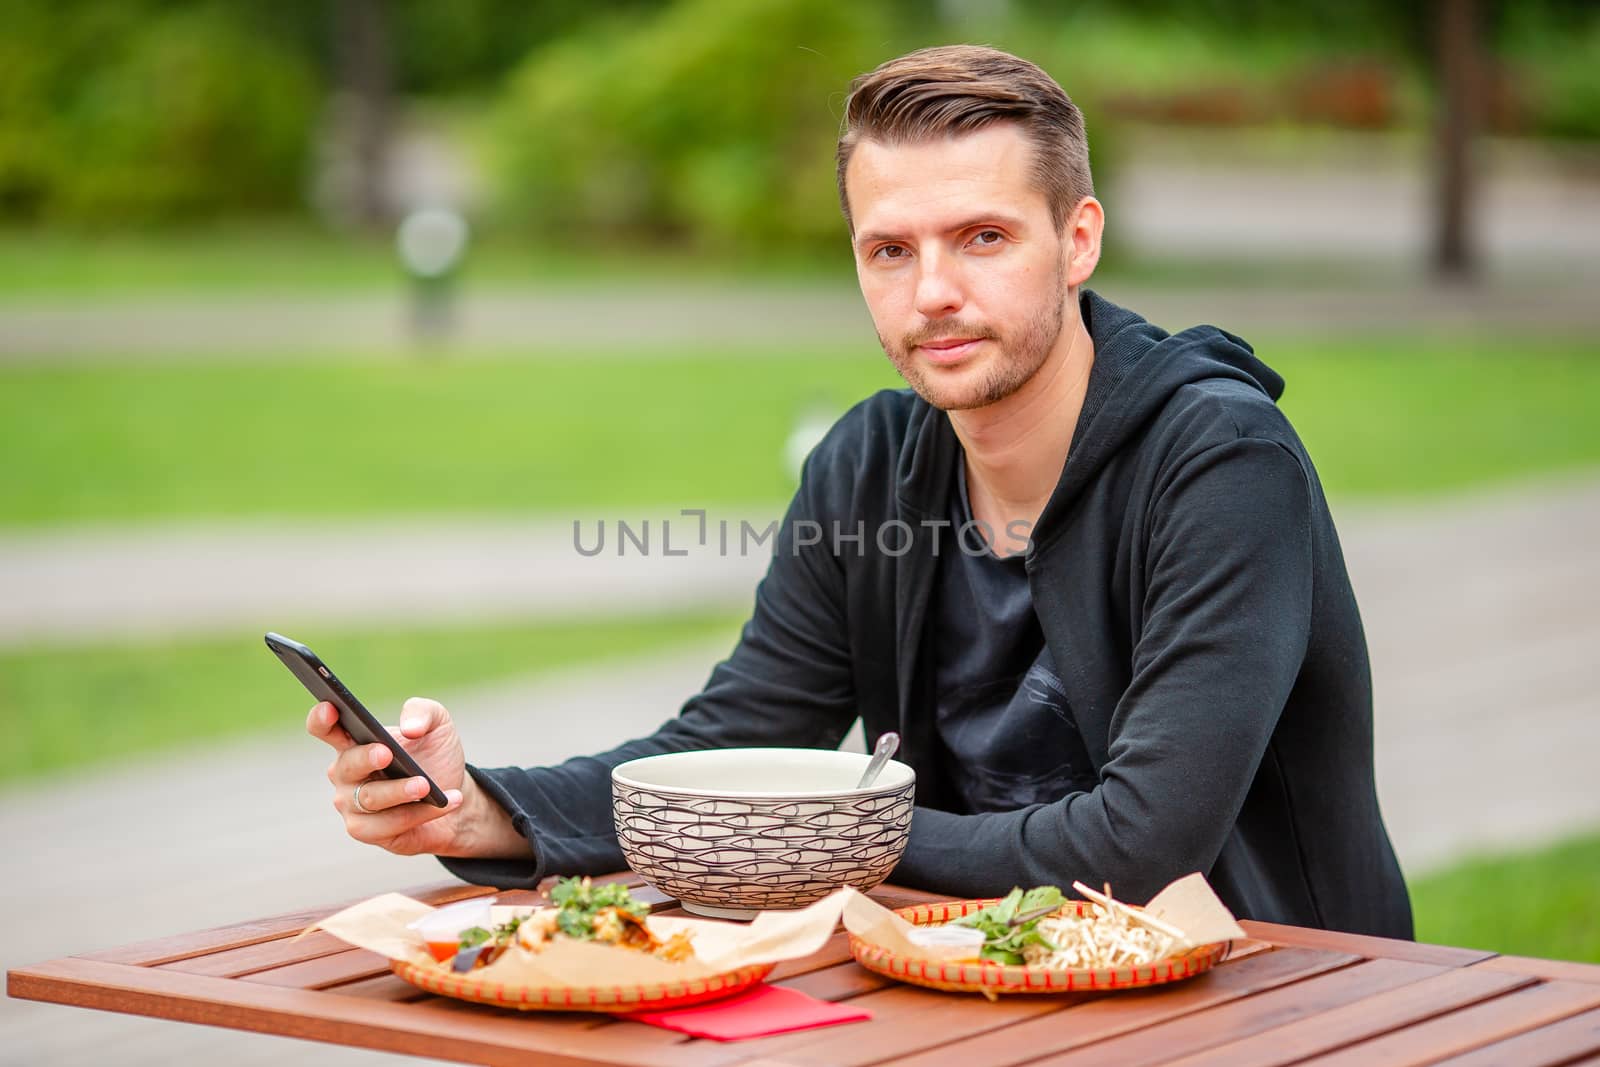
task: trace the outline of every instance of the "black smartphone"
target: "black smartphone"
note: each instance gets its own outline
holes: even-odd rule
[[[417,764],[411,756],[310,648],[284,636],[269,632],[263,637],[267,646],[317,700],[330,702],[338,710],[340,726],[359,744],[382,744],[391,750],[394,759],[378,773],[390,779],[403,779],[420,776],[428,782],[429,792],[422,800],[442,808],[448,803],[443,791]]]

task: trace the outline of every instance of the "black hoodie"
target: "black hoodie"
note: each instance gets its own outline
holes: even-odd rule
[[[918,808],[895,882],[963,895],[996,895],[1016,886],[1109,882],[1120,897],[1141,902],[1173,879],[1199,869],[1238,916],[1403,938],[1413,934],[1408,896],[1379,811],[1374,784],[1371,687],[1364,635],[1331,517],[1310,459],[1275,402],[1284,384],[1239,338],[1208,326],[1170,334],[1086,290],[1080,305],[1096,350],[1087,393],[1061,477],[1036,526],[1025,564],[1035,610],[1099,786],[1007,812],[961,815],[944,810],[926,623],[942,537],[961,448],[947,417],[907,391],[880,392],[846,414],[810,456],[740,643],[697,695],[653,736],[551,768],[470,770],[532,844],[533,862],[444,860],[461,877],[503,885],[532,885],[547,874],[599,873],[624,866],[611,821],[609,769],[625,759],[679,749],[753,745],[836,746],[859,714],[869,743],[891,728],[902,735],[901,757],[917,770]]]

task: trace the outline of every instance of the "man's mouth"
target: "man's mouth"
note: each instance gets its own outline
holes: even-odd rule
[[[923,342],[918,346],[933,363],[951,363],[956,362],[970,355],[982,342],[984,338],[954,337]]]

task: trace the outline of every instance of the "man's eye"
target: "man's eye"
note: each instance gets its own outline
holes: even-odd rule
[[[973,243],[982,246],[992,246],[997,244],[1004,240],[1004,235],[997,231],[993,230],[981,231],[973,237]]]

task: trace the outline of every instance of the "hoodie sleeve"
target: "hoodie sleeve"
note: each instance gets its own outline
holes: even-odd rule
[[[606,874],[625,867],[613,824],[610,777],[611,768],[630,759],[667,752],[737,746],[838,747],[857,714],[844,611],[844,574],[821,532],[826,526],[824,492],[840,480],[829,459],[841,449],[819,447],[808,460],[800,487],[775,535],[772,563],[757,589],[754,609],[731,656],[714,669],[705,688],[651,736],[628,742],[608,752],[542,768],[467,768],[475,781],[510,814],[514,826],[529,842],[530,856],[517,860],[439,858],[452,874],[473,883],[532,888],[548,875]]]
[[[1132,659],[1132,677],[1111,718],[1108,759],[1096,789],[1015,811],[964,816],[918,808],[907,853],[893,876],[899,883],[979,896],[1006,892],[1013,886],[1110,882],[1124,899],[1144,901],[1170,881],[1195,870],[1209,872],[1230,835],[1305,657],[1310,633],[1314,564],[1311,490],[1297,456],[1276,441],[1245,437],[1210,446],[1179,465],[1153,503],[1144,570],[1145,594]]]

